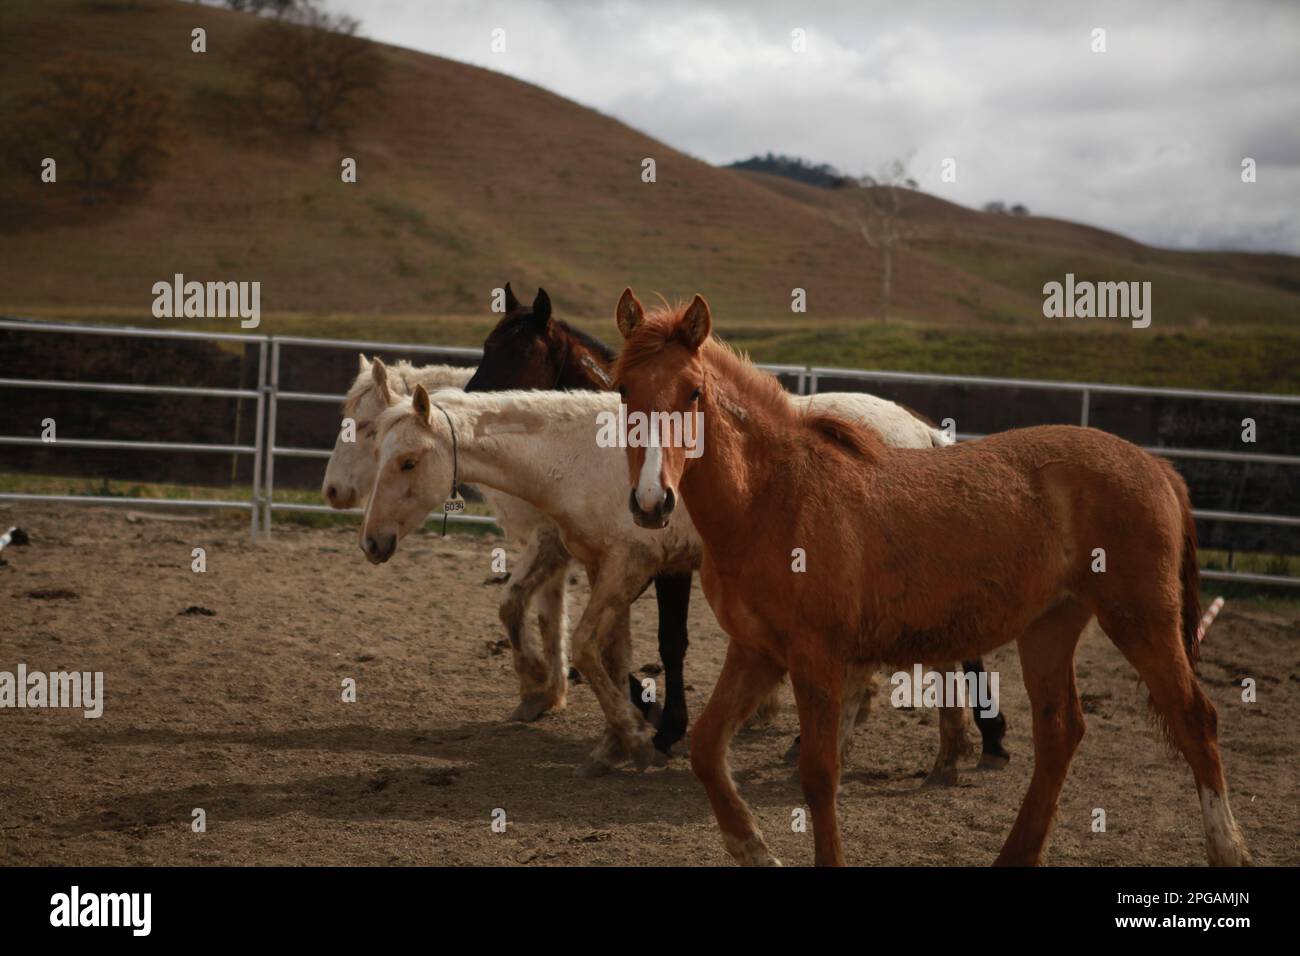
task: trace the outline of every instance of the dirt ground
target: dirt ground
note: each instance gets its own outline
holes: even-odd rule
[[[682,758],[640,774],[627,767],[595,781],[571,775],[602,730],[599,710],[588,686],[571,687],[568,710],[530,725],[506,723],[518,686],[495,612],[500,588],[487,584],[492,538],[413,535],[385,567],[370,567],[356,548],[355,530],[277,526],[272,542],[251,544],[245,524],[222,518],[172,520],[109,509],[9,506],[0,506],[0,526],[18,524],[33,536],[30,547],[6,549],[0,573],[0,669],[104,671],[106,704],[100,720],[67,710],[0,709],[0,864],[133,864],[718,865],[728,863],[705,796]],[[921,788],[938,740],[933,711],[891,708],[884,698],[857,737],[839,805],[848,860],[857,865],[982,865],[992,862],[1014,818],[1032,768],[1030,724],[1013,645],[986,658],[1000,672],[1012,762],[1004,771],[976,771],[968,757],[957,788]],[[1089,729],[1067,780],[1046,862],[1056,865],[1203,865],[1205,859],[1198,805],[1188,768],[1167,752],[1145,716],[1145,695],[1130,668],[1104,636],[1090,631],[1081,644],[1077,667]],[[1201,679],[1214,700],[1236,816],[1260,863],[1299,865],[1300,603],[1229,601],[1205,645]],[[736,776],[775,851],[787,865],[812,862],[812,835],[791,829],[803,796],[782,755],[796,730],[792,704],[768,728],[741,734],[732,752]],[[690,617],[689,705],[698,715],[721,665],[725,640],[697,586]],[[654,597],[647,593],[633,609],[636,664],[656,662]],[[1257,680],[1258,702],[1241,702],[1242,677]],[[207,573],[190,570],[195,546],[207,549]],[[356,678],[357,702],[341,702],[341,681]],[[1106,833],[1092,833],[1092,810],[1106,810]],[[206,811],[207,832],[192,832],[193,809]],[[571,589],[571,616],[585,599],[585,584]],[[505,833],[491,828],[496,810],[505,812]]]

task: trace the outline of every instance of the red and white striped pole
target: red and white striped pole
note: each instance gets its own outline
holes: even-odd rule
[[[1198,644],[1203,641],[1208,631],[1224,605],[1224,598],[1220,596],[1215,598],[1204,614],[1198,626],[1197,633],[1197,638]]]

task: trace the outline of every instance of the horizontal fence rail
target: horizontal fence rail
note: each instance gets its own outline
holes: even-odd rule
[[[123,338],[149,338],[194,341],[216,341],[255,345],[258,350],[258,388],[254,390],[25,379],[6,377],[0,379],[0,388],[31,388],[66,391],[170,396],[213,397],[256,400],[255,440],[253,445],[214,444],[74,438],[55,437],[52,441],[26,436],[0,435],[0,445],[103,449],[109,450],[231,454],[253,456],[252,486],[249,498],[244,501],[208,499],[167,499],[15,493],[1,493],[0,499],[142,507],[238,508],[250,511],[250,535],[255,536],[262,499],[260,484],[263,454],[263,425],[268,344],[266,336],[181,330],[162,330],[35,321],[0,318],[0,330],[28,332],[102,335]]]
[[[326,505],[274,501],[275,458],[328,460],[333,450],[277,444],[277,418],[280,403],[339,404],[346,395],[280,389],[283,347],[438,355],[473,363],[482,358],[482,349],[363,340],[343,340],[77,324],[0,317],[0,330],[237,343],[257,347],[256,389],[87,382],[0,377],[0,388],[13,388],[245,400],[256,401],[255,439],[253,445],[63,438],[50,442],[32,436],[0,435],[0,445],[109,449],[113,450],[232,454],[253,457],[252,490],[248,500],[126,498],[122,497],[16,493],[0,493],[0,500],[123,505],[150,507],[236,508],[249,510],[251,536],[271,533],[273,512],[361,515],[361,509],[337,510]],[[1078,424],[1088,426],[1092,415],[1092,398],[1099,395],[1124,395],[1300,407],[1300,396],[955,375],[766,364],[758,366],[782,378],[796,395],[815,395],[825,379],[916,385],[1027,389],[1078,395]],[[1300,455],[1275,454],[1150,446],[1144,450],[1171,459],[1199,460],[1300,467]],[[1215,510],[1195,510],[1196,519],[1300,529],[1300,517]],[[1300,577],[1247,572],[1204,569],[1203,578],[1247,583],[1300,585]],[[469,524],[493,525],[493,516],[449,515],[451,520]],[[985,437],[978,433],[957,432],[961,441]]]

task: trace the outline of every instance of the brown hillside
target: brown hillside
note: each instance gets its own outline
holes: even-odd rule
[[[183,134],[173,164],[141,195],[83,208],[72,183],[42,186],[9,167],[0,183],[0,309],[11,312],[90,309],[149,310],[151,284],[178,271],[191,278],[260,280],[266,313],[482,315],[492,288],[509,279],[526,289],[544,283],[567,315],[605,318],[624,284],[673,296],[705,291],[718,313],[743,322],[791,317],[791,289],[806,289],[810,320],[874,318],[880,279],[879,259],[845,218],[852,195],[707,165],[591,110],[532,85],[461,63],[390,47],[381,48],[390,69],[387,84],[347,135],[314,137],[265,126],[250,105],[251,78],[242,56],[259,21],[254,16],[165,0],[10,0],[0,14],[0,56],[7,77],[0,110],[29,88],[53,52],[91,52],[143,67],[175,95]],[[1162,326],[1283,323],[1300,313],[1300,268],[1293,257],[1165,252],[1089,227],[1038,217],[989,216],[921,193],[909,193],[904,214],[918,235],[896,264],[894,303],[898,316],[924,322],[1008,325],[1041,321],[1042,284],[1072,271],[1081,278],[1152,279]],[[208,53],[191,54],[188,35],[195,25],[208,29]],[[357,158],[359,183],[340,182],[341,158]],[[657,160],[657,183],[640,182],[641,160]]]

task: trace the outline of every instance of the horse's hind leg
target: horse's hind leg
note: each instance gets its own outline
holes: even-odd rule
[[[727,762],[727,750],[736,730],[760,702],[780,681],[785,671],[780,664],[765,654],[746,647],[733,639],[728,644],[724,666],[707,704],[695,721],[690,752],[692,769],[705,788],[713,809],[727,850],[741,865],[780,865],[764,841],[748,806],[738,792]]]
[[[654,747],[664,753],[668,753],[673,745],[685,736],[688,723],[688,713],[685,695],[684,662],[688,645],[687,621],[692,579],[690,574],[673,576],[661,576],[654,579],[659,616],[658,640],[661,660],[664,668],[665,694],[662,717],[654,741]]]
[[[1071,761],[1086,728],[1076,686],[1073,659],[1078,640],[1090,616],[1089,610],[1073,598],[1066,598],[1041,615],[1018,640],[1023,677],[1031,707],[1035,761],[1031,781],[1014,824],[995,862],[999,865],[1038,865],[1057,810],[1059,795]]]
[[[984,707],[975,699],[971,704],[972,717],[982,739],[981,755],[978,764],[979,769],[1003,769],[1009,764],[1010,755],[1003,745],[1006,731],[1006,717],[999,708],[997,715],[983,716]],[[962,671],[975,674],[977,679],[986,672],[982,658],[977,657],[972,660],[962,662]]]
[[[556,689],[562,702],[564,694],[564,683],[556,688],[552,681],[553,667],[529,641],[526,622],[528,605],[535,593],[567,567],[570,557],[560,541],[557,529],[552,526],[544,525],[537,528],[529,538],[519,563],[523,570],[520,574],[513,574],[499,608],[499,616],[507,631],[520,684],[520,703],[506,719],[526,722],[535,720],[556,704]]]
[[[1178,610],[1168,611],[1162,624],[1153,626],[1099,612],[1101,627],[1134,666],[1150,692],[1152,708],[1162,720],[1170,741],[1179,749],[1191,767],[1198,790],[1206,836],[1208,858],[1211,865],[1250,865],[1252,859],[1231,811],[1217,741],[1217,712],[1202,690],[1182,645]]]

